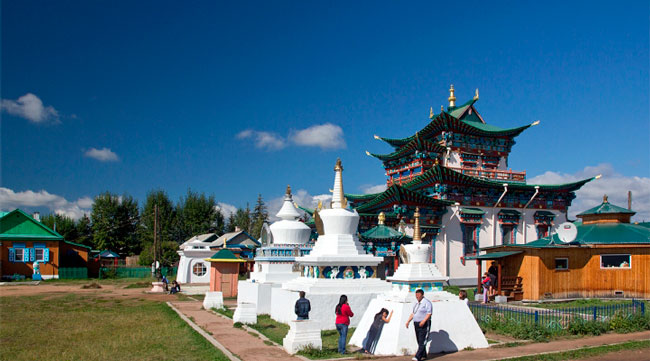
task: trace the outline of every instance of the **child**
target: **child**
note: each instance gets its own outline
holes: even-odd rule
[[[383,308],[374,316],[374,320],[370,328],[364,341],[363,348],[364,352],[368,354],[374,353],[374,349],[376,348],[377,342],[381,333],[384,323],[389,323],[392,317],[393,311],[388,312],[388,309]]]
[[[467,298],[467,291],[465,290],[460,290],[458,295],[460,300],[466,302],[464,303],[468,303],[469,300]]]
[[[483,303],[488,303],[489,301],[489,290],[491,286],[491,279],[489,276],[488,272],[485,272],[483,278],[482,282],[483,292]]]

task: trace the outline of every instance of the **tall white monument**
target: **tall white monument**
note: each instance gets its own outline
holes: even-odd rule
[[[422,289],[425,293],[425,297],[433,302],[433,310],[431,320],[431,330],[428,340],[427,349],[429,353],[450,352],[461,350],[467,347],[478,348],[488,347],[488,343],[467,305],[456,296],[442,289],[443,283],[449,279],[441,274],[434,263],[427,263],[431,245],[422,243],[419,222],[419,209],[416,209],[413,243],[401,246],[400,253],[403,262],[392,277],[386,278],[393,284],[390,291],[380,295],[371,301],[350,341],[351,344],[361,347],[377,312],[384,308],[394,313],[390,323],[384,325],[373,353],[379,355],[393,355],[414,354],[418,347],[412,322],[406,329],[405,324],[411,313],[415,300],[415,290]]]
[[[299,277],[301,272],[294,270],[294,259],[302,254],[308,254],[311,249],[307,244],[311,234],[311,229],[305,224],[297,220],[300,216],[293,204],[290,186],[287,186],[283,204],[276,216],[282,219],[270,225],[272,244],[264,246],[258,249],[255,259],[255,267],[248,280],[239,281],[238,288],[238,306],[245,303],[250,308],[255,308],[256,314],[270,314],[273,306],[271,300],[271,289],[281,287],[282,282]]]
[[[384,259],[366,253],[357,237],[357,231],[359,216],[356,210],[348,209],[343,190],[342,175],[343,168],[339,158],[334,169],[335,175],[331,208],[320,210],[319,216],[323,224],[323,233],[318,238],[312,250],[308,255],[296,258],[301,271],[301,277],[283,283],[282,289],[273,289],[272,296],[274,305],[284,305],[272,308],[271,317],[277,321],[287,323],[296,318],[293,307],[300,291],[305,291],[311,303],[310,319],[317,321],[321,329],[335,329],[335,308],[341,295],[346,294],[353,312],[357,312],[358,316],[351,318],[351,327],[357,324],[361,314],[372,298],[390,289],[390,284],[377,277],[377,266]]]

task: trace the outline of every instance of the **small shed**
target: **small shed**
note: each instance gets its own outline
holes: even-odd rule
[[[205,260],[211,262],[210,285],[210,292],[222,292],[224,298],[237,296],[238,286],[239,264],[246,262],[246,261],[238,257],[230,250],[225,248],[220,250]]]

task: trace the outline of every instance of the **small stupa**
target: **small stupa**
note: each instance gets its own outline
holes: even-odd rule
[[[320,234],[312,250],[308,255],[295,258],[301,270],[301,277],[283,283],[281,290],[273,290],[273,304],[281,304],[285,307],[273,307],[271,317],[277,321],[286,323],[296,318],[292,307],[297,299],[299,291],[305,291],[311,303],[310,319],[317,321],[322,329],[334,329],[334,310],[341,294],[346,294],[353,311],[361,312],[367,306],[371,299],[382,293],[390,290],[390,284],[377,277],[377,267],[384,259],[366,253],[356,235],[360,217],[356,210],[349,209],[344,195],[342,176],[343,167],[339,158],[334,169],[335,175],[331,208],[321,210],[318,215],[322,221],[323,234]],[[358,323],[359,318],[354,316],[351,320],[352,327]]]
[[[282,282],[299,277],[301,272],[294,270],[294,261],[296,257],[308,254],[311,250],[311,246],[307,245],[311,234],[311,229],[304,223],[297,220],[300,216],[293,204],[291,188],[288,184],[286,190],[282,207],[276,215],[280,220],[275,222],[269,227],[271,244],[258,248],[256,253],[254,270],[250,275],[250,279],[239,281],[238,306],[245,303],[251,308],[255,308],[256,314],[270,314],[273,306],[271,299],[271,288],[280,287]]]
[[[433,302],[433,310],[431,320],[431,331],[428,338],[427,351],[433,353],[458,351],[467,347],[478,348],[488,347],[487,341],[467,305],[456,296],[442,289],[444,283],[448,278],[441,275],[435,264],[427,262],[432,246],[422,243],[419,222],[419,208],[416,208],[413,240],[412,244],[402,245],[400,256],[403,262],[392,277],[386,278],[393,284],[390,291],[380,295],[371,301],[349,342],[363,348],[363,342],[374,319],[375,314],[384,308],[394,312],[390,323],[384,325],[374,351],[378,355],[393,355],[414,354],[418,347],[412,324],[406,329],[405,324],[412,311],[413,306],[416,301],[415,291],[422,288],[426,298]]]

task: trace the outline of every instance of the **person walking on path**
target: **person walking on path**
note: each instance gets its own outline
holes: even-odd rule
[[[296,301],[295,306],[295,313],[297,316],[297,320],[308,320],[309,318],[309,313],[311,309],[310,302],[309,300],[305,298],[305,292],[300,290],[299,294],[300,298]]]
[[[417,301],[414,306],[411,314],[406,324],[406,328],[408,328],[411,321],[413,321],[418,346],[418,350],[412,360],[417,361],[422,361],[427,357],[426,344],[429,333],[431,323],[432,307],[432,303],[428,299],[424,298],[424,291],[421,289],[417,289],[415,296]]]
[[[336,318],[335,322],[336,328],[339,334],[338,348],[338,352],[344,355],[346,350],[347,336],[348,329],[350,322],[349,318],[354,316],[353,312],[348,304],[348,300],[346,295],[341,295],[338,303],[335,309]]]
[[[382,308],[374,317],[373,323],[371,325],[363,344],[363,348],[364,352],[370,354],[374,353],[379,338],[381,334],[382,329],[385,323],[389,323],[393,315],[393,311],[389,312],[386,308]]]

